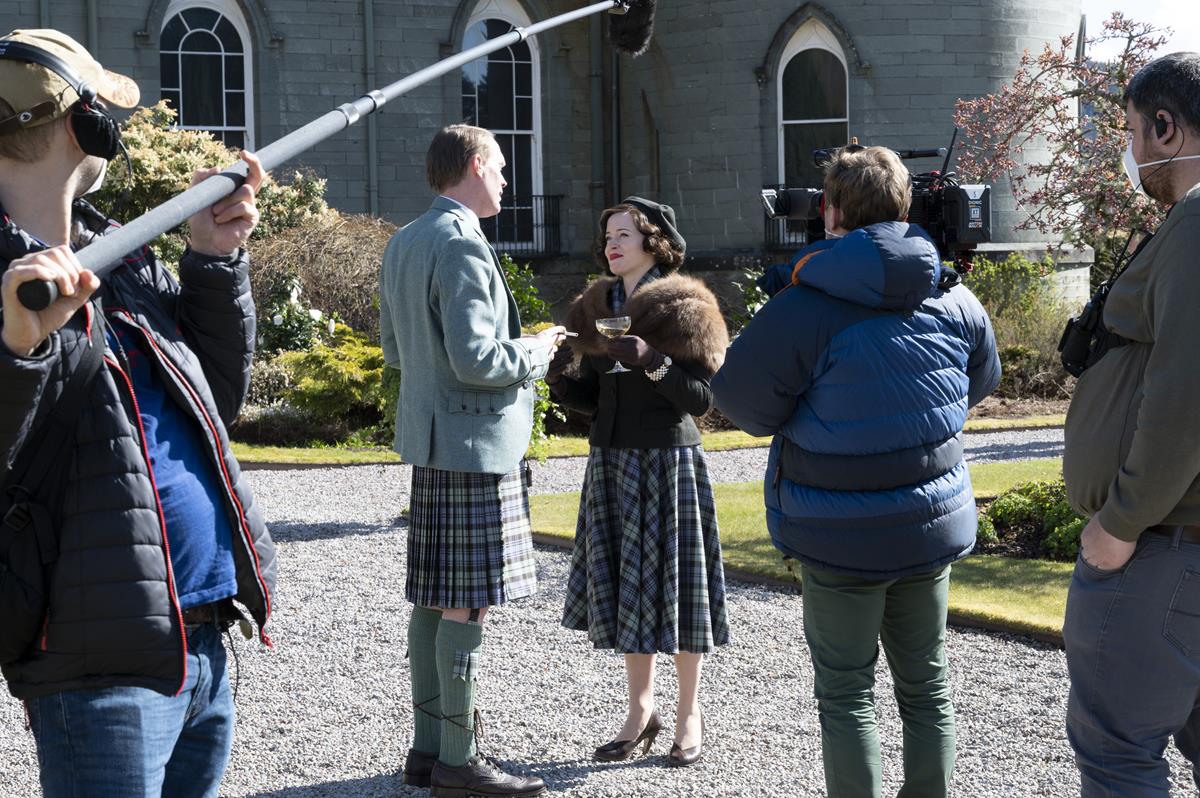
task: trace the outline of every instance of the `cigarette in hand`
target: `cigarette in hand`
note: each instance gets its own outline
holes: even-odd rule
[[[569,337],[578,337],[579,333],[575,332],[567,331],[563,334]]]

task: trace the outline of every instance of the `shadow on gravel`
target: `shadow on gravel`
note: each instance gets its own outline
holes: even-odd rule
[[[349,537],[382,534],[405,534],[408,526],[407,519],[399,518],[388,524],[367,524],[354,522],[337,523],[278,522],[267,524],[272,538],[276,542],[307,542],[328,540]]]
[[[1015,444],[1009,443],[1002,443],[983,446],[969,446],[964,454],[966,462],[979,461],[991,462],[998,461],[1036,459],[1058,457],[1062,455],[1063,445],[1061,441],[1034,441],[1026,443]]]
[[[563,791],[583,786],[590,775],[613,770],[648,771],[659,771],[666,765],[665,756],[640,757],[623,762],[605,763],[597,762],[589,758],[565,760],[530,761],[523,763],[522,772],[527,772],[541,777],[551,792]]]
[[[377,796],[382,797],[399,796],[403,798],[428,795],[428,789],[408,786],[403,783],[401,775],[398,773],[365,778],[280,789],[267,792],[256,793],[249,798],[340,798]]]

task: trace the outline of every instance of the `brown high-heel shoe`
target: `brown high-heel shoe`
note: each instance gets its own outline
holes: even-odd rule
[[[701,714],[702,738],[701,744],[684,749],[677,743],[673,743],[672,747],[667,759],[668,766],[673,767],[681,767],[693,765],[701,759],[703,746],[703,738],[706,734],[705,723],[703,714]]]
[[[602,761],[622,761],[629,758],[640,742],[644,744],[642,753],[644,757],[663,727],[662,721],[657,711],[654,711],[640,735],[631,740],[613,740],[597,748],[594,753],[594,759]]]

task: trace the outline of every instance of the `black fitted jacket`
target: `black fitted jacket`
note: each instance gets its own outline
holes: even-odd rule
[[[661,381],[655,382],[648,378],[644,370],[633,366],[628,373],[606,374],[613,364],[611,359],[593,355],[586,355],[581,359],[579,378],[563,376],[551,388],[559,402],[569,408],[593,416],[588,442],[593,446],[607,448],[650,449],[698,445],[702,439],[693,417],[703,415],[713,406],[708,377],[693,365],[674,361]]]

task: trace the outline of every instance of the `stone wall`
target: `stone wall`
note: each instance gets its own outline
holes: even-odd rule
[[[996,90],[1012,75],[1023,49],[1038,48],[1078,29],[1081,0],[826,0],[820,4],[777,0],[677,0],[659,5],[654,43],[641,59],[613,59],[606,43],[601,61],[601,119],[592,119],[590,27],[606,19],[577,21],[537,36],[541,82],[543,192],[564,195],[562,231],[565,255],[533,263],[552,297],[596,268],[589,259],[595,221],[604,206],[634,192],[672,203],[689,246],[689,270],[732,273],[784,259],[788,253],[766,251],[759,189],[779,181],[776,86],[782,52],[793,32],[816,19],[836,37],[849,70],[849,132],[864,143],[903,148],[943,147],[950,141],[954,100]],[[477,0],[374,0],[376,60],[374,86],[367,84],[362,0],[237,0],[252,34],[256,142],[260,147],[341,104],[434,63],[461,48],[463,30]],[[425,146],[438,127],[461,119],[460,81],[456,72],[416,89],[375,114],[378,143],[378,203],[380,214],[401,225],[420,214],[431,201],[423,170]],[[106,65],[135,77],[147,103],[159,97],[158,35],[168,0],[112,0],[103,4],[97,55]],[[328,201],[345,212],[369,210],[367,125],[364,121],[315,147],[284,169],[303,164],[328,180]],[[996,241],[1032,243],[1030,234],[1013,230],[1019,218],[1006,184],[992,191]],[[84,3],[49,0],[50,23],[87,42]],[[36,0],[0,0],[0,16],[13,28],[40,24]],[[576,0],[520,0],[534,22],[579,6]],[[603,141],[603,164],[591,163],[595,131]],[[941,166],[936,159],[909,162],[915,172]]]

